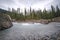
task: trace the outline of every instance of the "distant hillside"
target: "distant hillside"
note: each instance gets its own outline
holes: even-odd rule
[[[8,11],[0,8],[0,13],[4,13],[8,12]]]

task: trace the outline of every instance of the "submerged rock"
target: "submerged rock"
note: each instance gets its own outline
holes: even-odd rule
[[[6,29],[11,27],[12,26],[13,26],[11,19],[11,17],[9,15],[5,14],[0,14],[0,30]]]

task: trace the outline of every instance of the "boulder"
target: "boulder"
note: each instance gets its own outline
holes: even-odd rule
[[[6,29],[12,27],[13,25],[11,19],[11,17],[9,15],[5,14],[0,14],[0,30]]]
[[[48,24],[49,22],[49,20],[42,19],[41,18],[40,23],[44,24]]]
[[[55,22],[60,22],[60,17],[57,17],[52,20]]]

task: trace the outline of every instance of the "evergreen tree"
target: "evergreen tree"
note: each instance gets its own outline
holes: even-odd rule
[[[46,9],[44,9],[43,12],[43,19],[47,19],[48,17]]]
[[[55,16],[55,9],[51,4],[51,9],[53,17],[52,15],[52,18],[56,17]]]
[[[57,5],[56,7],[56,17],[60,16],[60,11]]]
[[[27,12],[26,11],[26,7],[25,9],[25,20],[26,18]]]

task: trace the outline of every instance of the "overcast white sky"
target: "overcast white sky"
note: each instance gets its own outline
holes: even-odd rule
[[[21,8],[23,10],[25,8],[29,9],[31,5],[32,10],[33,9],[37,9],[36,10],[40,9],[43,10],[44,8],[49,9],[50,9],[50,5],[55,5],[53,6],[59,5],[60,7],[60,0],[0,0],[0,8],[7,9],[9,8],[7,7],[17,9],[17,8]]]

